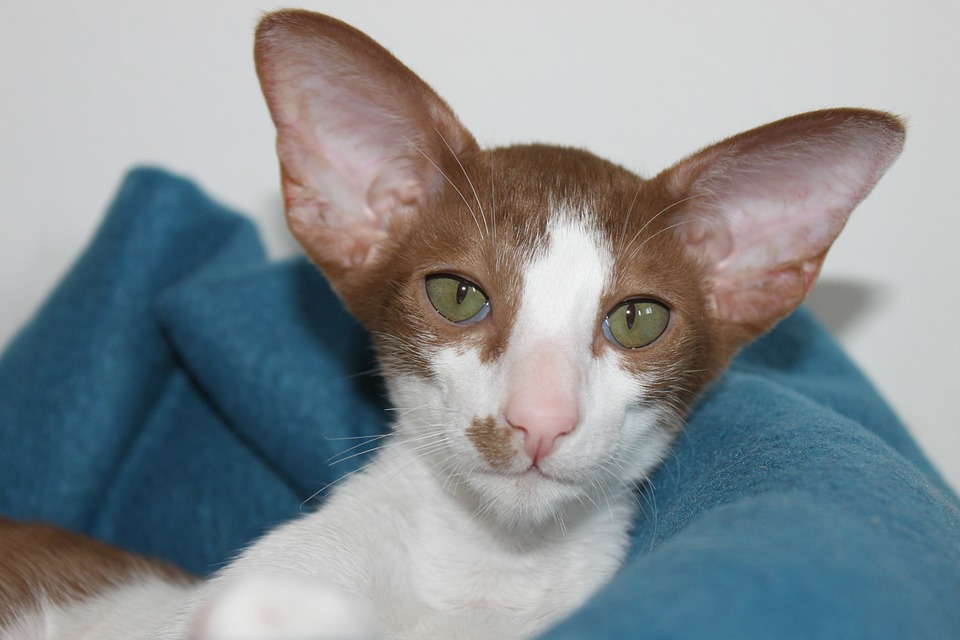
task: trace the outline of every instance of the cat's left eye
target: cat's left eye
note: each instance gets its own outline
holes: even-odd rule
[[[632,299],[620,303],[609,312],[604,320],[602,329],[605,337],[612,342],[626,349],[639,349],[652,343],[663,334],[669,323],[669,310],[661,303],[647,299]]]
[[[428,298],[435,309],[446,319],[457,324],[471,324],[483,319],[489,312],[490,308],[489,301],[486,295],[478,286],[466,279],[451,275],[443,274],[438,274],[427,277],[426,282],[426,290]]]

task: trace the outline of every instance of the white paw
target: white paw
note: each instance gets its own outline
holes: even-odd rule
[[[217,595],[203,614],[199,625],[192,635],[193,640],[318,640],[323,639],[356,640],[377,638],[381,635],[376,615],[370,603],[325,584],[291,578],[259,577],[232,585]]]

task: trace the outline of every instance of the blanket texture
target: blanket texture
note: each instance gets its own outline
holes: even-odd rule
[[[326,462],[356,444],[350,437],[377,433],[386,428],[383,396],[367,338],[312,267],[302,260],[268,263],[252,223],[207,198],[191,182],[151,168],[130,173],[88,249],[0,360],[0,515],[53,522],[137,551],[164,557],[203,575],[215,570],[252,539],[323,501],[324,487],[363,463],[359,456],[331,466]],[[883,400],[809,314],[800,310],[743,352],[697,407],[670,457],[636,497],[642,508],[628,561],[610,584],[545,638],[960,638],[960,505]]]

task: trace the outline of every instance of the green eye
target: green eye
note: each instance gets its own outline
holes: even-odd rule
[[[456,276],[442,274],[430,276],[426,279],[426,292],[431,303],[442,316],[453,323],[462,324],[470,324],[484,318],[489,312],[489,302],[487,296],[472,282]]]
[[[606,317],[603,324],[603,333],[611,342],[628,349],[636,349],[644,347],[652,343],[666,330],[669,320],[669,310],[663,305],[655,301],[643,299],[635,299],[625,301],[617,305]]]

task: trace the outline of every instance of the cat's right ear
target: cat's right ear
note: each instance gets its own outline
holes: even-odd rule
[[[334,280],[356,268],[374,263],[391,227],[402,218],[414,215],[444,183],[442,169],[452,161],[478,151],[473,137],[464,129],[448,106],[418,77],[368,36],[333,18],[306,11],[286,10],[267,15],[257,29],[255,49],[256,70],[278,134],[277,144],[288,225],[311,259]]]

